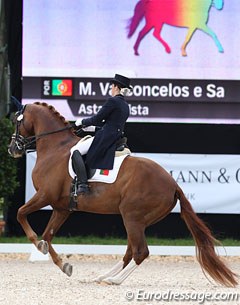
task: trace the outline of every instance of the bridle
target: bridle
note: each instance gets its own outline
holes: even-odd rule
[[[17,147],[18,150],[25,154],[28,149],[35,150],[36,141],[41,138],[46,136],[49,135],[61,132],[67,130],[71,129],[74,127],[71,125],[67,126],[63,128],[48,132],[42,133],[37,135],[26,137],[22,136],[20,133],[20,127],[22,123],[24,129],[26,130],[25,126],[24,125],[24,118],[23,114],[26,108],[25,104],[20,111],[16,112],[15,116],[17,116],[16,121],[16,132],[12,135],[12,139]]]

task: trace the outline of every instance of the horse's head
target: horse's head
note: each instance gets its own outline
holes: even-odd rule
[[[34,104],[30,104],[23,107],[18,108],[19,110],[15,115],[14,122],[16,127],[8,150],[10,155],[15,158],[22,157],[25,153],[27,149],[36,149],[37,141],[45,137],[48,137],[50,143],[54,144],[57,140],[59,142],[63,140],[63,132],[65,132],[66,137],[72,136],[76,141],[76,137],[72,131],[72,125],[68,122],[58,113],[54,107],[45,103],[35,102]],[[54,141],[52,141],[49,137],[54,134]],[[57,138],[56,134],[60,134]]]
[[[224,4],[224,0],[213,0],[212,3],[212,4],[216,9],[221,10],[222,9]]]
[[[22,106],[19,111],[16,112],[13,120],[15,125],[15,131],[13,135],[10,143],[8,147],[8,151],[11,156],[15,158],[17,158],[22,157],[25,153],[27,148],[30,148],[31,137],[34,135],[33,123],[28,113],[26,111],[25,113],[26,106]]]

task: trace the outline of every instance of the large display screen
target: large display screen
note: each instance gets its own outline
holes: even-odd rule
[[[24,0],[23,17],[23,103],[30,103],[41,99],[53,105],[69,120],[74,120],[80,117],[86,117],[96,113],[110,93],[110,80],[117,73],[131,78],[133,87],[131,95],[127,98],[131,113],[129,121],[140,122],[159,122],[240,123],[240,55],[239,51],[240,39],[240,5],[239,0],[125,0],[118,1],[106,0],[40,0],[36,1]]]

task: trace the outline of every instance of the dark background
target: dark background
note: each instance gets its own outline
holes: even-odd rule
[[[163,153],[222,154],[239,154],[240,150],[239,136],[240,132],[240,125],[202,124],[191,124],[131,123],[127,123],[126,128],[126,132],[130,149],[135,152]],[[22,96],[22,86],[21,82],[22,72],[22,1],[10,0],[6,0],[5,5],[8,30],[8,50],[9,62],[11,70],[11,94],[20,100]],[[120,215],[101,215],[78,212],[74,212],[57,234],[69,236],[94,234],[100,236],[120,236],[124,237],[126,234]],[[239,227],[240,219],[240,215],[220,214],[200,214],[199,216],[209,225],[213,232],[218,237],[229,237],[240,238],[240,232]],[[25,202],[25,158],[18,161],[18,177],[20,185],[12,199],[14,205],[8,210],[7,221],[7,235],[25,235],[16,220],[16,215],[18,208]],[[163,220],[147,229],[147,235],[176,238],[190,236],[188,231],[184,223],[181,219],[179,213],[172,213]],[[31,225],[38,234],[42,233],[50,216],[51,211],[40,210],[28,216]],[[11,111],[15,111],[13,105]]]

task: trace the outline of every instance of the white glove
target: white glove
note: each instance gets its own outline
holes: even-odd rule
[[[82,119],[77,119],[75,123],[76,126],[78,126],[82,125]]]
[[[82,128],[83,131],[88,132],[95,132],[96,126],[90,126]]]

